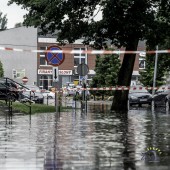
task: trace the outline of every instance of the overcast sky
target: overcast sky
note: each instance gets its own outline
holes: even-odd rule
[[[7,28],[14,28],[15,24],[21,22],[23,22],[23,15],[27,13],[27,11],[20,8],[22,7],[20,6],[15,5],[17,4],[13,4],[9,6],[7,4],[9,0],[0,0],[0,11],[4,14],[2,15],[7,14],[8,21]],[[99,13],[95,18],[95,20],[100,20],[101,18],[101,12],[99,12]]]
[[[15,5],[17,4],[13,4],[9,6],[7,5],[8,1],[9,0],[0,0],[0,11],[4,14],[2,15],[7,14],[8,24],[7,23],[7,28],[13,28],[16,23],[23,22],[23,15],[27,12],[24,10],[20,8],[22,7]]]

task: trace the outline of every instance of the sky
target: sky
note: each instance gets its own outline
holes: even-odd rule
[[[25,10],[20,8],[22,7],[15,4],[15,3],[9,6],[7,4],[9,0],[0,0],[0,11],[4,14],[2,15],[7,14],[8,24],[7,22],[7,26],[8,30],[10,28],[14,28],[15,24],[21,22],[23,22],[24,18],[23,20],[23,15],[24,15],[28,12]],[[100,20],[101,18],[101,12],[99,12],[99,13],[95,18],[95,20]]]
[[[8,1],[9,0],[0,0],[0,11],[4,14],[2,15],[7,14],[8,23],[7,24],[7,28],[14,28],[15,24],[21,22],[23,22],[23,15],[26,14],[26,10],[21,9],[21,6],[19,6],[15,4],[13,4],[9,6],[7,5]]]

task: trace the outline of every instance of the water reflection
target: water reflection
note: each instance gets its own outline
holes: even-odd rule
[[[92,104],[88,106],[88,112],[86,113],[79,110],[63,113],[36,114],[31,117],[31,123],[29,116],[15,116],[10,120],[4,115],[0,115],[0,168],[4,170],[22,169],[23,170],[58,170],[62,169],[67,170],[73,169],[78,170],[92,170],[96,169],[109,170],[126,170],[130,169],[134,170],[153,169],[169,169],[170,165],[170,114],[158,110],[152,112],[148,109],[140,109],[130,110],[128,114],[110,113],[110,105],[102,104]],[[141,160],[142,158],[142,153],[145,152],[147,147],[154,147],[159,148],[162,152],[161,158],[159,162],[150,162],[146,159]]]

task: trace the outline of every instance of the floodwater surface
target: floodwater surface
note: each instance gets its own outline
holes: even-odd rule
[[[137,108],[129,111],[128,114],[112,113],[109,112],[110,106],[102,104],[92,104],[88,106],[87,114],[78,110],[70,110],[69,112],[36,114],[31,116],[31,120],[29,115],[19,115],[13,116],[11,121],[1,113],[0,118],[0,169],[5,170],[129,170],[170,170],[170,113],[159,110],[153,112],[148,109],[141,109]]]

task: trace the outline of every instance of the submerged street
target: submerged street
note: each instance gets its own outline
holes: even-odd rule
[[[170,166],[170,113],[160,109],[153,112],[149,109],[145,108],[133,108],[129,110],[128,115],[120,116],[120,113],[109,113],[110,105],[102,104],[92,103],[89,104],[87,113],[80,112],[80,109],[74,110],[67,110],[69,112],[36,114],[31,116],[31,120],[29,115],[19,115],[13,116],[11,121],[4,115],[1,112],[0,121],[0,168],[4,170],[74,170],[99,170],[125,170],[129,169],[138,170],[168,170]]]

